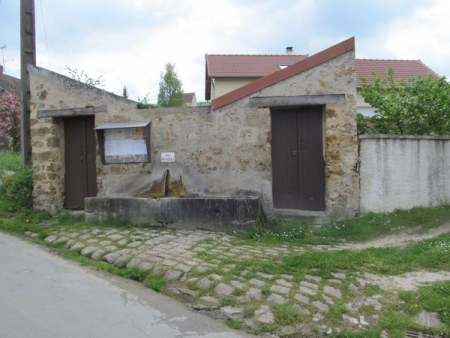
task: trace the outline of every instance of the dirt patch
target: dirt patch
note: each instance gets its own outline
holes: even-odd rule
[[[450,272],[446,271],[431,272],[427,271],[421,270],[422,271],[410,272],[397,276],[380,276],[374,275],[366,276],[368,283],[377,285],[383,289],[392,291],[395,290],[403,290],[412,291],[417,289],[427,283],[434,283],[434,282],[450,280]]]
[[[445,234],[450,233],[450,222],[439,227],[433,228],[425,232],[423,228],[420,226],[409,228],[396,234],[378,238],[375,240],[362,243],[348,244],[344,245],[344,249],[355,250],[361,250],[371,248],[396,247],[406,246],[412,242],[418,242],[424,240],[429,239]]]
[[[450,233],[450,222],[439,227],[431,229],[425,232],[423,228],[419,226],[406,229],[394,235],[385,236],[372,241],[361,243],[350,244],[344,245],[345,249],[354,250],[361,250],[371,248],[398,247],[406,246],[408,244],[434,238],[444,234]],[[397,276],[381,276],[370,274],[365,275],[368,283],[377,285],[386,290],[414,290],[427,283],[450,280],[450,272],[446,271],[431,272],[423,271],[410,272]]]

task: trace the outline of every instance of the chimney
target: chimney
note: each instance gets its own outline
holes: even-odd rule
[[[293,55],[293,47],[286,47],[286,54],[289,55]]]
[[[4,73],[4,69],[3,65],[0,65],[0,75],[3,75]]]

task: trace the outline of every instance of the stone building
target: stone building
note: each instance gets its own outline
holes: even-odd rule
[[[84,197],[161,197],[156,192],[163,190],[169,178],[178,197],[258,197],[265,212],[286,215],[310,216],[322,219],[335,220],[353,217],[359,211],[358,154],[356,115],[355,56],[354,39],[352,38],[213,100],[209,106],[138,110],[134,102],[41,68],[29,66],[32,97],[32,132],[34,196],[34,207],[56,212],[65,208],[83,209]]]

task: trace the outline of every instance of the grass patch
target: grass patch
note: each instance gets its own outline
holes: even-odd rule
[[[372,329],[368,329],[358,332],[353,332],[346,329],[344,329],[344,330],[338,333],[332,335],[331,337],[338,338],[379,338],[382,336],[380,330]],[[402,337],[403,338],[404,338],[404,333]]]
[[[18,153],[12,152],[0,152],[0,214],[13,214],[32,207],[32,170],[31,166],[22,164]]]
[[[221,307],[226,306],[236,306],[238,303],[236,298],[234,297],[222,297],[219,302]]]
[[[228,327],[233,328],[231,329],[239,330],[243,327],[243,323],[241,321],[233,319],[228,319],[226,323]]]
[[[320,228],[297,221],[293,220],[270,219],[266,222],[254,228],[244,232],[240,232],[236,234],[238,238],[245,241],[276,245],[282,243],[311,244],[311,245],[328,244],[328,245],[347,242],[358,242],[371,240],[375,238],[389,234],[395,234],[397,230],[414,226],[421,226],[423,230],[439,226],[450,221],[450,205],[432,208],[416,208],[409,210],[397,210],[388,214],[383,214],[369,213],[350,220],[339,222],[322,224]]]
[[[163,276],[156,274],[149,272],[151,273],[148,273],[147,277],[144,283],[144,286],[158,292],[162,291],[166,283],[166,282]]]
[[[289,325],[294,323],[299,322],[302,320],[302,316],[292,305],[287,303],[285,304],[281,304],[271,303],[270,306],[271,311],[274,313],[275,318],[275,322],[280,325]]]
[[[243,316],[244,318],[248,318],[254,315],[254,313],[258,307],[257,305],[252,304],[248,304],[244,307],[243,312]]]
[[[403,291],[399,292],[399,297],[404,303],[399,305],[401,310],[413,316],[417,315],[422,309],[431,312],[437,312],[444,327],[443,333],[450,335],[450,281],[446,281],[444,282],[438,282],[431,285],[423,286],[417,291]]]
[[[313,269],[318,269],[321,275],[335,271],[356,271],[369,272],[382,274],[397,275],[410,271],[414,271],[422,269],[435,270],[450,270],[450,262],[449,255],[442,255],[442,243],[450,242],[450,234],[446,234],[435,239],[422,241],[403,248],[374,248],[358,251],[340,250],[342,251],[320,252],[310,251],[301,255],[288,256],[282,259],[282,264],[278,264],[278,269],[282,269],[287,273],[292,273],[307,272]]]

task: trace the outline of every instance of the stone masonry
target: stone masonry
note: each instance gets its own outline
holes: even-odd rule
[[[230,197],[260,196],[265,212],[272,211],[272,177],[270,109],[249,108],[249,96],[212,112],[210,107],[195,107],[137,110],[134,102],[41,68],[29,66],[32,100],[31,124],[33,154],[34,206],[54,212],[63,209],[64,197],[65,156],[64,151],[64,118],[37,118],[37,111],[107,105],[108,112],[95,114],[95,125],[111,122],[151,121],[151,163],[102,165],[97,147],[97,176],[98,196],[135,196],[145,191],[162,178],[167,168],[173,178],[181,178],[187,191],[198,196]],[[359,210],[359,193],[357,163],[355,61],[354,51],[350,51],[315,67],[265,89],[253,96],[311,95],[322,94],[345,94],[346,103],[326,106],[324,121],[326,176],[326,217],[332,221],[354,216]],[[160,153],[172,150],[176,155],[175,163],[161,163]]]

